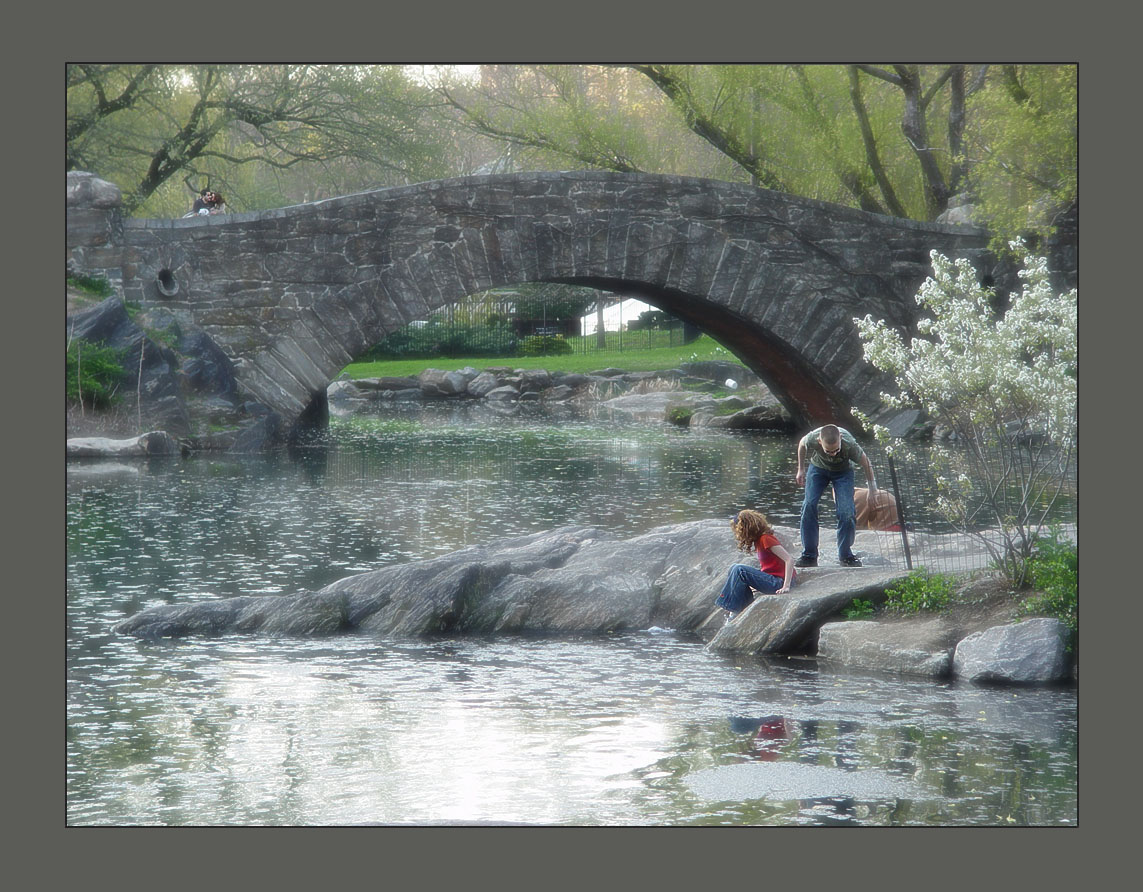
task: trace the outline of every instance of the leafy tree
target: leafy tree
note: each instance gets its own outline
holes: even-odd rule
[[[968,128],[965,139],[966,162],[974,196],[993,229],[1000,234],[1026,232],[1047,235],[1059,214],[1078,200],[1078,87],[1076,66],[1004,65],[994,72],[990,88],[978,94],[972,112],[993,125],[987,128]]]
[[[189,200],[186,187],[220,187],[235,210],[271,206],[444,176],[505,170],[585,168],[682,174],[741,182],[913,219],[934,219],[956,194],[966,195],[1000,234],[1048,230],[1057,214],[1076,201],[1077,90],[1075,65],[662,65],[485,65],[475,82],[446,71],[429,80],[402,66],[181,66],[72,64],[67,67],[67,169],[90,169],[122,186],[128,213],[160,215],[181,214]]]
[[[479,86],[446,81],[435,89],[471,130],[507,145],[505,157],[520,167],[568,166],[709,176],[856,206],[866,210],[915,219],[933,219],[947,209],[953,194],[968,194],[1005,233],[1050,224],[1053,212],[1075,200],[1076,95],[1074,66],[898,65],[679,65],[643,64],[624,66],[486,66]],[[642,75],[643,83],[621,73]]]
[[[1078,291],[1055,294],[1050,284],[1046,259],[1025,252],[1022,289],[998,318],[992,292],[981,285],[971,265],[963,259],[954,262],[933,251],[933,275],[921,286],[916,299],[927,313],[918,324],[919,336],[906,343],[898,330],[870,317],[855,319],[868,361],[897,378],[898,392],[881,396],[892,407],[918,406],[953,431],[967,451],[967,467],[958,466],[952,454],[935,446],[931,454],[944,512],[966,532],[978,536],[1008,578],[1021,585],[1025,580],[1034,546],[1069,478],[1077,440],[1077,309]],[[981,510],[991,519],[991,529],[979,530]],[[873,428],[879,439],[888,440],[885,428]],[[1022,244],[1013,242],[1013,251],[1024,251]]]
[[[186,209],[189,195],[179,186],[221,188],[231,207],[257,206],[259,195],[282,195],[281,177],[303,170],[325,172],[339,192],[449,175],[442,143],[450,134],[425,126],[431,103],[426,89],[411,82],[399,66],[187,66],[71,64],[67,68],[67,168],[94,171],[122,186],[125,212],[172,214]],[[264,179],[242,173],[256,167]]]
[[[599,298],[598,292],[591,288],[555,283],[525,283],[517,287],[514,300],[516,317],[526,319],[538,319],[543,318],[564,320],[582,317],[596,304]]]
[[[437,94],[467,128],[506,147],[502,159],[506,167],[559,169],[571,166],[630,172],[660,170],[664,123],[673,133],[667,138],[677,140],[677,128],[653,114],[659,98],[632,72],[619,67],[542,65],[486,65],[477,84],[446,78],[434,85]]]

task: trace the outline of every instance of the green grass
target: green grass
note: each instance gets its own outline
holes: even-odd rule
[[[491,367],[536,368],[573,373],[584,373],[611,367],[632,371],[653,371],[674,368],[686,362],[714,360],[739,361],[711,338],[705,335],[685,346],[596,351],[556,355],[534,356],[437,358],[354,363],[344,369],[349,378],[397,377],[414,376],[424,369],[431,368],[449,371],[470,366],[479,370]],[[641,333],[627,333],[624,340],[637,343]]]
[[[928,569],[922,568],[914,571],[886,590],[887,597],[886,606],[892,612],[907,614],[926,612],[941,612],[950,607],[956,588],[956,579],[952,574],[932,573]]]

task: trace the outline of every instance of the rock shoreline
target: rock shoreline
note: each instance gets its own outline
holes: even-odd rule
[[[792,431],[792,417],[749,370],[730,362],[685,363],[678,368],[657,371],[633,372],[610,368],[584,374],[500,366],[480,370],[470,367],[450,371],[428,368],[416,376],[354,379],[343,378],[332,383],[327,390],[331,414],[342,415],[371,411],[376,407],[429,403],[444,400],[476,400],[506,408],[531,403],[547,406],[594,403],[611,412],[648,422],[669,422],[685,426]],[[725,397],[712,396],[728,379],[743,393]]]
[[[330,415],[341,417],[457,401],[477,402],[498,414],[542,408],[571,410],[592,406],[637,421],[737,430],[792,431],[792,417],[749,370],[732,362],[711,361],[682,364],[679,368],[659,371],[633,372],[610,368],[584,374],[507,367],[447,371],[430,368],[415,376],[335,380],[325,391]],[[155,398],[144,416],[156,429],[142,436],[155,439],[162,434],[178,446],[165,452],[222,451],[242,453],[262,452],[283,441],[275,415],[260,412],[257,405],[237,402],[236,387],[217,358],[184,359],[181,368],[169,349],[160,363],[143,366],[144,384],[128,388],[145,401]],[[155,446],[140,452],[139,437],[112,438],[99,428],[98,413],[94,413],[83,429],[84,436],[68,436],[67,457],[121,457],[125,455],[159,454]],[[149,357],[142,332],[134,332],[121,304],[102,306],[77,331],[91,338],[97,332],[119,332],[109,342],[120,345],[132,343]],[[194,433],[190,418],[207,418],[212,430]],[[732,378],[736,393],[725,397],[714,396]],[[181,395],[176,379],[198,390]]]
[[[804,573],[789,595],[760,596],[730,624],[712,604],[730,564],[747,558],[734,549],[725,520],[702,520],[665,526],[626,540],[596,528],[570,526],[346,577],[315,592],[238,597],[183,605],[155,605],[114,625],[114,632],[145,638],[238,634],[309,636],[361,633],[397,638],[455,635],[465,636],[602,634],[659,627],[698,636],[713,651],[739,655],[815,655],[819,661],[863,671],[882,671],[932,678],[958,678],[980,683],[1047,684],[1066,682],[1072,677],[1065,627],[1056,620],[1032,619],[1021,622],[987,620],[957,625],[940,616],[908,621],[842,621],[840,612],[856,598],[882,603],[886,589],[908,572],[879,557],[878,533],[859,531],[857,548],[867,553],[866,567],[851,569],[825,563]],[[793,542],[792,529],[778,532]]]

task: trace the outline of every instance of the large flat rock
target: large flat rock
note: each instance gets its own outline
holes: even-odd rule
[[[885,587],[906,573],[875,553],[869,558],[881,564],[855,570],[828,565],[800,572],[800,582],[789,596],[761,596],[729,627],[721,628],[722,612],[713,605],[731,564],[754,558],[737,551],[726,519],[709,519],[665,526],[626,540],[594,527],[571,526],[468,548],[428,560],[393,565],[341,579],[317,592],[154,606],[117,624],[116,631],[139,636],[170,636],[240,632],[318,635],[354,630],[401,637],[447,634],[596,633],[656,627],[699,633],[714,649],[750,653],[780,653],[812,649],[818,628],[856,598],[881,601]],[[778,529],[782,541],[794,542],[794,530]]]
[[[850,667],[937,678],[951,675],[953,651],[961,635],[960,630],[947,618],[939,615],[891,621],[876,621],[866,620],[825,623],[819,630],[817,655],[819,660]]]
[[[708,646],[713,650],[752,654],[785,653],[814,650],[818,630],[827,620],[836,616],[856,598],[878,602],[883,601],[885,588],[908,574],[904,568],[882,567],[844,568],[818,567],[799,571],[799,581],[787,595],[761,595],[734,620],[718,628],[721,619],[713,618],[702,628],[714,632]]]

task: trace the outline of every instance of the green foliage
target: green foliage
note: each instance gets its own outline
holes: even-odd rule
[[[1047,536],[1036,536],[1029,564],[1029,579],[1031,586],[1039,593],[1026,599],[1021,605],[1020,612],[1025,615],[1032,614],[1058,618],[1074,633],[1078,630],[1078,550],[1074,544],[1064,539],[1059,527],[1053,527]]]
[[[1046,236],[1054,220],[1054,214],[1069,205],[1078,195],[1078,71],[1075,65],[996,65],[986,86],[973,100],[974,110],[990,126],[969,129],[966,150],[974,160],[970,176],[974,197],[996,238],[995,249],[1003,252],[1007,240],[1028,231]]]
[[[180,338],[180,332],[177,324],[163,329],[148,327],[144,328],[145,335],[154,343],[165,346],[172,350],[177,350],[178,345]]]
[[[520,342],[520,353],[524,356],[542,356],[568,354],[572,353],[572,346],[561,336],[536,335],[525,338]]]
[[[843,616],[848,620],[859,620],[871,617],[874,613],[874,605],[870,600],[854,599],[851,604],[843,610]]]
[[[66,70],[66,149],[68,170],[90,170],[122,187],[126,213],[148,216],[181,216],[199,187],[219,187],[233,210],[254,210],[436,178],[490,171],[593,169],[674,174],[742,182],[900,216],[928,219],[945,209],[950,194],[968,194],[1001,236],[1049,226],[1054,212],[1075,198],[1077,177],[1077,70],[1075,65],[708,65],[483,65],[478,80],[442,71],[428,78],[401,65],[178,65],[70,64]]]
[[[551,371],[590,373],[606,367],[621,367],[631,371],[651,371],[676,368],[682,363],[712,360],[734,360],[733,356],[709,336],[704,335],[697,340],[687,345],[621,351],[616,348],[600,351],[575,352],[563,355],[556,361],[544,356],[518,356],[502,353],[494,357],[471,356],[452,358],[434,357],[431,361],[424,359],[408,359],[354,362],[343,370],[349,378],[399,377],[417,374],[427,367],[449,371],[469,366],[478,369],[496,366],[510,365],[515,368],[545,368]],[[589,342],[593,342],[593,336],[588,335]]]
[[[431,112],[432,98],[427,87],[412,80],[404,66],[300,65],[171,65],[69,64],[66,69],[66,142],[67,170],[90,170],[122,187],[125,213],[147,216],[182,216],[199,188],[220,188],[232,210],[293,204],[323,192],[325,197],[452,174],[453,128]]]
[[[81,275],[75,276],[69,275],[66,280],[67,286],[84,292],[91,295],[105,298],[110,296],[113,292],[111,285],[106,278]]]
[[[667,407],[666,416],[666,420],[671,423],[680,426],[688,426],[694,413],[693,408],[688,406],[676,405]]]
[[[490,324],[455,323],[444,325],[434,320],[424,324],[412,323],[391,334],[376,345],[363,357],[363,361],[380,361],[409,358],[504,356],[514,354],[518,348],[517,337],[507,324],[497,321]]]
[[[592,309],[599,299],[599,294],[595,289],[558,283],[525,283],[516,287],[512,301],[515,316],[520,319],[529,319],[533,320],[546,319],[553,323],[565,320],[579,318]]]
[[[887,597],[886,607],[894,612],[910,614],[925,611],[941,612],[950,606],[955,591],[956,579],[950,574],[932,573],[925,569],[912,571],[907,577],[886,590]]]
[[[66,354],[66,400],[78,402],[82,398],[83,404],[96,408],[106,408],[119,400],[117,389],[128,375],[122,364],[123,352],[99,343],[77,338],[68,343]]]
[[[627,330],[631,332],[638,331],[659,329],[661,326],[668,325],[675,321],[672,316],[664,311],[651,309],[643,312],[634,320],[626,324]]]

